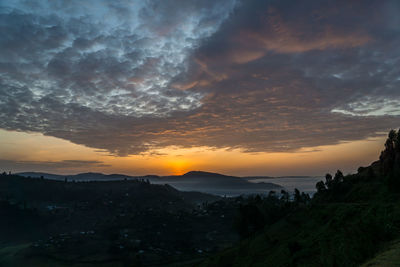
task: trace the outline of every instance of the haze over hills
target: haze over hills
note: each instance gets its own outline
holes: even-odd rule
[[[142,176],[106,175],[99,173],[84,173],[70,176],[54,175],[43,173],[27,173],[37,178],[28,178],[6,173],[0,175],[0,234],[5,244],[0,249],[0,266],[42,266],[45,261],[54,266],[68,266],[72,264],[115,266],[164,266],[171,263],[176,266],[359,266],[363,263],[373,266],[398,266],[400,227],[400,132],[391,131],[378,160],[366,167],[359,167],[356,174],[345,175],[338,169],[334,175],[327,174],[324,181],[319,181],[314,186],[318,191],[311,196],[296,189],[292,198],[288,193],[231,197],[223,197],[195,192],[182,192],[171,186],[201,190],[229,190],[233,192],[245,189],[254,191],[263,189],[266,184],[253,182],[237,177],[208,172],[194,171],[179,176]],[[279,177],[268,180],[278,181],[284,179],[296,181],[318,177]],[[46,176],[54,179],[39,179]]]
[[[249,180],[264,179],[268,179],[285,178],[305,178],[314,177],[318,177],[320,176],[315,176],[297,175],[292,175],[288,176],[248,176],[242,177],[240,178]]]
[[[131,176],[120,174],[107,174],[91,172],[82,173],[71,175],[64,175],[54,174],[43,172],[23,172],[17,174],[26,177],[37,178],[41,178],[43,175],[43,178],[47,179],[56,180],[66,180],[64,179],[79,181],[88,181],[109,180],[115,180],[134,179],[141,178],[143,177],[135,176]]]
[[[182,175],[168,176],[158,176],[154,175],[138,176],[131,176],[119,174],[110,174],[94,173],[90,172],[73,175],[61,175],[37,172],[27,172],[19,173],[19,175],[26,177],[38,178],[42,177],[48,179],[64,181],[66,179],[70,181],[103,181],[122,180],[145,179],[154,184],[168,184],[179,190],[186,191],[193,191],[204,192],[219,195],[236,196],[234,195],[267,193],[272,190],[279,191],[284,188],[277,184],[268,182],[254,183],[250,182],[246,179],[234,176],[231,176],[215,173],[199,171],[191,171]]]

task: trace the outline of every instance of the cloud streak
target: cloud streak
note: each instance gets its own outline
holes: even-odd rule
[[[24,161],[12,160],[0,159],[0,165],[3,171],[11,170],[24,171],[55,171],[72,169],[83,168],[109,167],[111,165],[104,164],[103,162],[94,160],[73,160],[51,161]]]

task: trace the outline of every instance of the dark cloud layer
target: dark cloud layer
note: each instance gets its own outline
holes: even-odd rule
[[[99,161],[73,160],[53,161],[24,161],[10,160],[0,159],[0,164],[3,168],[1,172],[10,170],[25,171],[55,171],[72,169],[81,168],[106,167],[111,166]]]
[[[126,1],[106,1],[96,9],[77,1],[40,1],[41,5],[30,7],[24,2],[5,3],[0,8],[0,30],[5,34],[0,37],[0,127],[8,130],[33,131],[69,140],[75,143],[106,150],[119,155],[136,154],[171,145],[186,147],[205,146],[243,149],[247,151],[294,151],[302,147],[335,144],[341,141],[357,140],[376,135],[400,124],[400,5],[399,1],[239,1],[140,1],[129,6]]]

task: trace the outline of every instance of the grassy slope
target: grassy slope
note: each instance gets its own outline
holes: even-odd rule
[[[400,221],[400,200],[399,195],[388,191],[382,179],[365,177],[367,176],[360,174],[346,177],[342,185],[340,194],[334,194],[328,193],[321,195],[308,206],[301,206],[284,218],[269,226],[254,236],[242,241],[239,245],[218,254],[202,263],[201,266],[358,266],[386,247],[394,239],[399,237]],[[400,266],[400,258],[394,254],[400,246],[396,246],[383,253],[376,259],[389,258],[396,263],[388,266]]]
[[[372,259],[370,260],[366,263],[361,266],[364,267],[384,267],[399,266],[400,262],[400,240],[396,240],[396,241],[389,245],[386,249],[379,253]]]
[[[15,264],[15,259],[20,257],[20,255],[19,255],[21,252],[22,251],[30,246],[30,242],[26,244],[19,245],[13,246],[9,246],[1,248],[0,249],[0,266],[12,266],[12,264]]]

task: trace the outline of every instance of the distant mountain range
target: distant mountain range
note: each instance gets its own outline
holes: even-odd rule
[[[244,176],[246,177],[241,177],[242,179],[251,180],[271,179],[289,178],[297,178],[301,179],[308,178],[321,177],[319,176]]]
[[[144,175],[146,176],[131,176],[119,174],[110,174],[94,173],[90,172],[73,175],[60,175],[47,173],[33,172],[28,172],[18,173],[18,175],[34,178],[40,178],[64,181],[65,180],[70,181],[108,181],[117,180],[146,179],[155,184],[168,184],[182,191],[195,191],[209,193],[219,195],[236,196],[234,195],[267,193],[272,190],[279,191],[284,187],[273,183],[254,183],[247,181],[250,179],[256,179],[261,177],[247,177],[244,178],[214,173],[199,171],[191,171],[182,175],[170,176]],[[261,178],[270,178],[272,177],[263,177]]]

